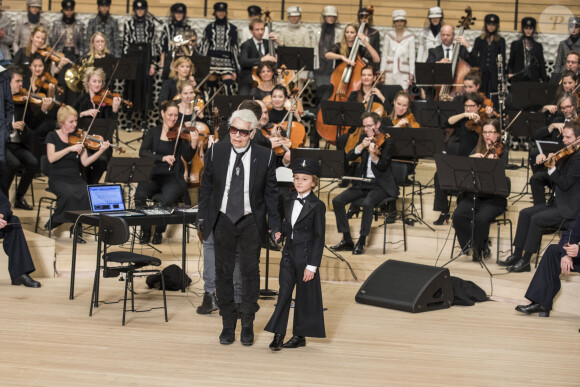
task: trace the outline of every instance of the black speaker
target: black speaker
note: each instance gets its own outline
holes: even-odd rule
[[[355,300],[360,303],[405,311],[416,313],[448,308],[453,304],[453,291],[450,273],[447,268],[443,268],[394,260],[388,260],[376,269],[366,280],[355,296]]]

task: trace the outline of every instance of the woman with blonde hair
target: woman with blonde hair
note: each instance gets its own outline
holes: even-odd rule
[[[335,66],[339,65],[342,61],[354,67],[355,63],[349,59],[357,34],[361,41],[361,45],[359,47],[359,53],[362,57],[375,64],[380,63],[380,56],[370,43],[368,38],[362,34],[358,34],[359,25],[348,24],[345,28],[341,42],[336,44],[325,54],[325,58],[329,60],[335,60]]]
[[[159,104],[167,100],[172,100],[178,94],[177,85],[178,82],[188,80],[195,88],[196,82],[194,77],[195,71],[195,66],[189,57],[181,56],[171,63],[171,68],[168,79],[164,80],[162,86],[159,97]]]

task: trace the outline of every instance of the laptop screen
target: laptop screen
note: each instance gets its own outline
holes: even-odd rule
[[[125,205],[121,185],[115,184],[117,185],[88,185],[88,193],[91,205],[92,212],[96,213],[100,212],[121,211],[125,211]]]

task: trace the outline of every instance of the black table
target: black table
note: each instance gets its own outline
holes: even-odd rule
[[[187,225],[195,222],[197,213],[175,212],[174,214],[168,215],[153,215],[133,216],[123,217],[128,226],[147,226],[177,224],[182,224],[182,256],[183,282],[185,285],[186,267],[186,245]],[[66,219],[72,222],[77,222],[78,226],[75,229],[75,234],[73,240],[73,246],[71,264],[70,294],[69,299],[74,300],[74,289],[77,243],[77,236],[82,224],[97,227],[99,226],[99,215],[87,215],[87,211],[67,211],[65,215]],[[181,292],[185,292],[184,288]],[[101,243],[100,238],[98,243]]]

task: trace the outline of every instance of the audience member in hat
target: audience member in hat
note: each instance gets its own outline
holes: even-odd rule
[[[510,50],[510,55],[508,63],[508,79],[513,82],[524,81],[528,81],[539,82],[537,81],[547,82],[548,78],[546,72],[545,63],[542,44],[538,42],[534,39],[536,34],[536,20],[531,17],[524,17],[521,23],[521,38],[512,42]]]
[[[278,301],[274,312],[264,330],[274,333],[274,338],[269,347],[273,352],[284,348],[297,348],[306,346],[306,336],[325,338],[325,330],[319,269],[325,244],[325,204],[311,191],[319,184],[320,168],[318,162],[308,158],[293,160],[291,167],[294,177],[295,191],[284,201],[284,219],[282,229],[286,241],[280,263]],[[286,333],[294,288],[296,288],[292,337],[288,342],[284,343],[284,338]]]
[[[429,49],[434,48],[441,44],[441,37],[440,33],[443,22],[443,10],[439,7],[431,7],[428,12],[428,25],[421,34],[419,40],[418,51],[416,59],[417,62],[426,62]]]
[[[181,49],[173,48],[171,44],[176,36],[181,36],[183,42],[187,42],[191,35],[190,31],[193,29],[187,22],[187,8],[185,4],[181,3],[175,3],[170,8],[170,15],[169,22],[163,25],[163,29],[161,33],[161,50],[159,66],[163,70],[162,75],[162,79],[167,79],[170,72],[170,67],[173,60],[177,59],[177,52],[182,56]]]
[[[338,20],[338,11],[336,7],[332,6],[325,6],[321,14],[322,21],[321,28],[316,30],[316,35],[314,49],[315,50],[314,77],[317,88],[323,85],[329,85],[331,76],[334,69],[334,61],[326,59],[325,55],[335,44],[340,43],[343,33]]]
[[[395,10],[392,14],[394,29],[393,31],[386,31],[381,61],[381,71],[386,70],[385,84],[392,85],[399,85],[406,91],[412,82],[413,84],[415,69],[415,39],[412,33],[406,29],[407,22],[406,17],[406,12],[403,10]]]
[[[0,2],[0,65],[5,65],[9,63],[12,57],[10,50],[10,46],[13,44],[14,36],[12,25],[12,21],[9,16],[3,14],[1,0]]]
[[[121,58],[121,50],[119,28],[117,20],[110,15],[111,0],[97,0],[98,11],[94,18],[91,18],[87,24],[85,42],[89,43],[95,33],[99,32],[103,34],[106,40],[108,48],[113,56],[117,58]]]
[[[251,5],[247,7],[248,17],[248,24],[242,29],[238,30],[239,44],[240,45],[246,41],[252,38],[252,34],[250,30],[249,25],[253,20],[262,20],[262,10],[259,6],[255,5]],[[269,31],[265,33],[265,36],[268,36]]]
[[[27,0],[27,13],[19,18],[16,22],[13,45],[13,53],[24,47],[28,44],[31,33],[37,26],[42,25],[48,32],[49,28],[49,24],[45,18],[41,15],[42,1],[40,0]]]
[[[367,37],[368,43],[372,46],[379,56],[381,56],[381,39],[379,31],[373,28],[373,16],[372,7],[364,7],[359,9],[357,16],[358,25],[360,26],[365,19],[365,27],[363,31],[363,35]],[[379,69],[380,65],[378,64],[374,64],[375,70]],[[358,32],[358,26],[357,29]]]
[[[562,73],[567,67],[566,59],[567,60],[568,53],[572,51],[576,52],[580,52],[580,17],[570,17],[568,23],[568,28],[569,34],[568,38],[560,42],[558,46],[555,62],[554,69],[555,72]]]

